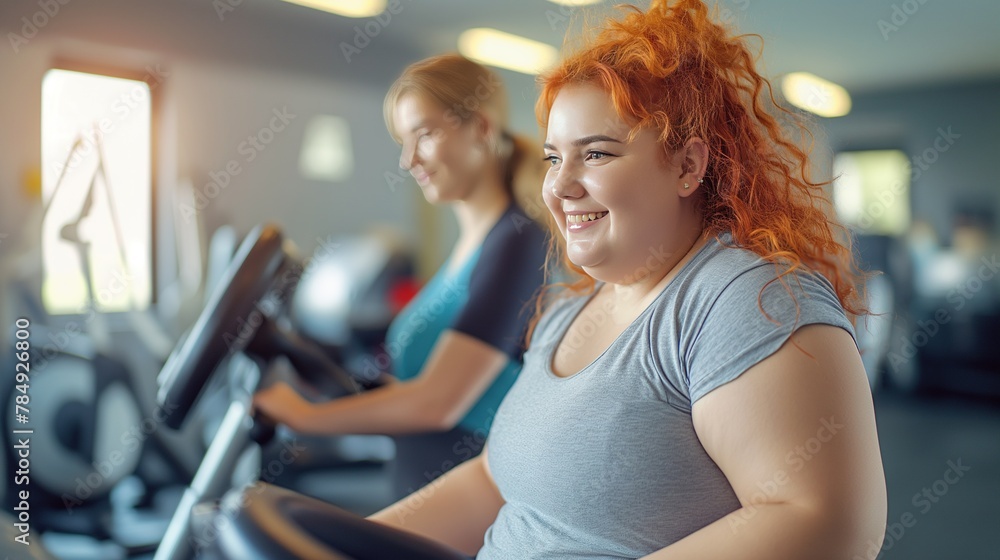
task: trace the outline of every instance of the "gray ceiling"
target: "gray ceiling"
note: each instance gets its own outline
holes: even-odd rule
[[[394,0],[398,13],[382,15],[384,26],[369,19],[346,18],[275,0],[89,0],[66,5],[40,35],[54,35],[105,45],[117,45],[141,51],[153,57],[215,60],[225,64],[277,68],[288,72],[368,82],[384,89],[405,65],[426,56],[455,49],[459,32],[471,27],[490,26],[560,46],[574,12],[545,0]],[[845,86],[852,94],[1000,79],[1000,0],[718,0],[719,9],[742,32],[760,34],[764,40],[763,73],[769,77],[805,69]],[[534,77],[502,71],[515,105],[530,106],[535,96]],[[32,3],[0,2],[0,30],[19,31],[23,17],[39,9]],[[366,26],[378,33],[348,64],[341,50]],[[592,12],[610,11],[614,0],[606,0]],[[217,14],[217,7],[229,5],[234,9]],[[880,20],[895,27],[880,29]]]
[[[1000,0],[828,0],[824,1],[762,0],[719,0],[719,8],[743,32],[760,34],[764,39],[764,62],[767,75],[773,76],[791,71],[808,70],[841,84],[853,93],[1000,78]],[[401,64],[427,54],[454,49],[458,34],[466,28],[480,26],[495,27],[559,46],[567,28],[569,10],[544,0],[396,0],[401,7],[372,42],[393,43]],[[274,0],[244,0],[239,9],[264,19],[289,31],[319,31],[353,38],[356,27],[369,21],[344,18]],[[603,10],[615,2],[605,0]]]

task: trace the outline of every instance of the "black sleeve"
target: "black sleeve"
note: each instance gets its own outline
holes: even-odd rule
[[[544,265],[548,239],[542,227],[529,218],[517,206],[511,206],[485,238],[480,256],[471,274],[468,300],[451,327],[455,330],[470,335],[497,348],[519,362],[525,346],[524,339],[528,324],[534,311],[534,301],[544,281]]]

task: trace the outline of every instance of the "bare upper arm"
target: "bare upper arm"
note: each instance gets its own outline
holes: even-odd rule
[[[827,325],[811,325],[799,329],[776,353],[754,366],[732,381],[712,391],[692,405],[693,425],[704,447],[726,476],[745,509],[739,514],[752,517],[752,505],[763,502],[794,504],[835,523],[868,528],[885,525],[886,491],[870,390],[856,347],[846,330]]]
[[[423,489],[372,515],[369,519],[442,542],[471,555],[475,554],[482,546],[486,531],[496,518],[504,502],[493,480],[488,467],[485,448],[482,454],[458,466]]]
[[[429,400],[428,406],[441,413],[442,428],[452,428],[472,407],[490,386],[509,361],[509,357],[498,349],[472,336],[451,329],[443,331],[415,382],[426,389],[422,396]]]

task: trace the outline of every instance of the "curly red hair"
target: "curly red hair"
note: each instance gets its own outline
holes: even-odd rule
[[[701,137],[709,146],[709,162],[700,203],[705,231],[715,235],[731,231],[734,243],[772,262],[786,264],[782,277],[803,266],[824,276],[833,284],[841,304],[852,318],[865,312],[857,289],[861,274],[855,265],[846,230],[830,218],[829,203],[822,189],[830,183],[810,180],[808,152],[791,140],[781,125],[788,121],[807,138],[812,138],[802,118],[777,104],[769,82],[757,72],[748,41],[749,35],[737,36],[713,20],[701,0],[654,0],[646,13],[633,6],[619,6],[627,11],[622,20],[610,20],[583,49],[565,58],[558,66],[540,78],[542,89],[535,110],[543,130],[556,95],[564,86],[583,83],[596,85],[607,92],[619,116],[633,125],[633,134],[643,127],[659,130],[665,153],[673,153],[693,137]],[[576,292],[592,292],[594,280],[563,256],[563,263],[582,278],[565,285]],[[549,258],[558,260],[563,243],[556,242]]]

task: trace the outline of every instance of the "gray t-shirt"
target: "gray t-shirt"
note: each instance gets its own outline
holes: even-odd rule
[[[489,438],[489,466],[505,502],[476,559],[608,559],[637,558],[664,547],[740,508],[740,503],[724,475],[704,450],[692,426],[691,404],[778,350],[796,327],[818,323],[831,324],[855,334],[830,283],[820,275],[801,271],[769,285],[761,301],[770,319],[757,307],[760,290],[779,274],[778,268],[748,250],[726,247],[714,239],[701,248],[648,308],[644,310],[594,362],[571,377],[559,378],[550,370],[554,350],[590,296],[560,299],[541,318],[524,359],[523,370],[497,412]],[[725,233],[719,238],[731,245],[731,237]],[[582,342],[566,339],[569,348]],[[797,304],[785,288],[792,288]]]

